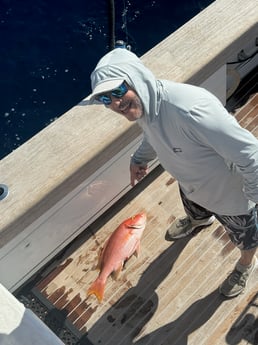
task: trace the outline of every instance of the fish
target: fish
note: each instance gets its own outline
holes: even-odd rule
[[[141,212],[125,220],[117,227],[106,241],[99,255],[97,267],[100,271],[98,276],[94,282],[91,285],[87,291],[87,296],[95,294],[100,304],[104,297],[104,292],[106,283],[109,276],[116,279],[123,268],[126,261],[133,255],[138,257],[140,250],[140,241],[146,225],[147,216],[145,212]]]

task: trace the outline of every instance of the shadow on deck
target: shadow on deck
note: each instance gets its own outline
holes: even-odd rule
[[[56,260],[31,282],[17,293],[17,298],[34,311],[66,344],[144,345],[194,345],[227,344],[232,345],[243,344],[258,345],[258,268],[254,273],[245,293],[233,299],[226,299],[219,295],[217,288],[231,270],[239,254],[229,240],[222,226],[216,220],[213,225],[194,236],[174,242],[165,241],[164,236],[167,228],[183,211],[178,193],[177,182],[159,166],[82,234]],[[148,222],[141,244],[140,257],[131,259],[117,281],[108,280],[103,301],[100,305],[94,296],[86,297],[87,288],[97,275],[95,269],[98,249],[111,232],[128,216],[137,213],[143,209],[147,212]],[[258,136],[258,99],[256,78],[249,87],[244,82],[228,102],[227,108],[234,113],[240,123]]]

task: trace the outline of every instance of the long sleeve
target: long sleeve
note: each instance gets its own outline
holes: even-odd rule
[[[157,156],[157,155],[155,151],[151,145],[149,143],[145,134],[140,145],[136,151],[134,153],[131,158],[131,162],[138,165],[147,165],[150,161],[154,160]]]
[[[214,102],[210,102],[206,109],[212,105],[216,117],[205,117],[205,121],[202,120],[199,124],[197,132],[204,144],[211,147],[220,155],[224,158],[227,165],[232,172],[236,169],[243,177],[243,191],[247,199],[251,200],[256,203],[258,203],[258,141],[250,132],[242,128],[237,122],[234,117],[230,115],[224,110],[220,104]],[[191,112],[196,121],[201,118],[200,115],[201,111],[196,107],[194,111]]]

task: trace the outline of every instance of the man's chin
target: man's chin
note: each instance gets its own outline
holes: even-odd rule
[[[143,115],[139,114],[128,114],[124,116],[128,119],[128,120],[132,122],[137,120]]]

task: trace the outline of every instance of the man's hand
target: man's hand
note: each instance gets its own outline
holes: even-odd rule
[[[135,184],[135,180],[138,181],[140,181],[144,176],[148,174],[148,168],[146,164],[146,166],[138,165],[131,163],[130,165],[130,169],[131,185],[134,186]]]

